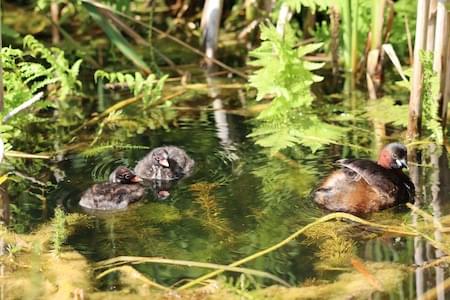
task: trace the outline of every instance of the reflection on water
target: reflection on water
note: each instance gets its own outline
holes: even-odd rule
[[[125,211],[95,215],[91,226],[80,227],[68,243],[93,262],[121,255],[140,256],[153,256],[227,264],[276,243],[325,212],[315,207],[310,196],[311,191],[328,171],[333,168],[332,162],[341,157],[344,150],[348,156],[358,156],[347,149],[336,146],[314,154],[298,149],[285,156],[269,157],[250,140],[245,139],[251,125],[241,118],[227,114],[205,114],[192,119],[182,119],[176,128],[169,131],[154,131],[131,138],[129,144],[147,146],[151,149],[163,145],[174,145],[184,148],[196,162],[195,174],[168,187],[156,185],[150,187],[153,192],[149,192],[144,200],[132,205]],[[362,229],[349,223],[337,222],[327,232],[325,226],[318,231],[288,244],[283,248],[247,264],[245,266],[270,272],[296,285],[310,278],[333,280],[344,270],[353,270],[344,251],[367,261],[400,263],[408,267],[406,279],[389,296],[394,299],[411,299],[426,293],[434,293],[436,299],[445,299],[445,290],[432,288],[444,283],[450,276],[447,266],[428,264],[444,255],[424,239],[382,235]],[[134,166],[149,150],[141,149],[108,151],[94,156],[76,155],[58,165],[66,174],[65,180],[59,183],[49,200],[50,206],[61,204],[70,212],[81,212],[78,203],[81,193],[95,182],[106,180],[110,172],[118,165]],[[422,207],[437,217],[449,214],[449,187],[448,154],[433,152],[419,164],[414,164],[410,172],[417,186]],[[185,278],[191,278],[204,274],[204,269],[149,264],[137,266],[138,270],[165,284],[173,284]],[[416,227],[418,216],[405,209],[392,209],[370,216],[375,222],[406,223]],[[434,238],[440,242],[448,238],[435,221]],[[102,288],[113,288],[116,284],[114,277],[109,277],[100,283]],[[170,195],[159,197],[158,190],[169,190]],[[376,298],[386,298],[381,292]],[[226,137],[222,128],[226,124]]]

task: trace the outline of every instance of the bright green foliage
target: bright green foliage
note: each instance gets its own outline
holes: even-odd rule
[[[407,57],[413,53],[409,53],[408,46],[408,36],[406,33],[406,28],[405,21],[406,19],[411,35],[412,42],[414,39],[416,24],[416,19],[417,7],[416,3],[409,0],[399,0],[394,2],[394,9],[396,14],[393,20],[392,29],[389,36],[389,43],[391,43],[400,59],[404,61],[408,61]]]
[[[319,76],[315,75],[310,71],[320,69],[324,64],[308,62],[302,59],[307,54],[319,49],[322,44],[311,44],[294,49],[297,41],[293,32],[288,27],[284,39],[280,37],[272,25],[261,26],[261,37],[263,41],[260,47],[249,54],[257,59],[250,64],[260,67],[250,78],[250,85],[258,89],[257,100],[262,100],[266,95],[275,97],[267,108],[256,118],[261,122],[251,135],[257,138],[257,143],[264,147],[268,147],[273,152],[299,144],[306,145],[314,151],[323,145],[336,142],[344,132],[341,128],[322,122],[312,111],[311,106],[314,98],[310,88],[313,83],[323,79]]]
[[[82,60],[78,60],[71,66],[60,49],[54,48],[49,49],[36,40],[33,36],[29,35],[24,38],[24,47],[30,51],[24,52],[18,49],[6,48],[1,48],[1,54],[4,71],[5,93],[5,112],[21,104],[32,97],[35,93],[47,86],[52,85],[51,96],[55,96],[56,102],[59,108],[68,109],[67,96],[73,93],[80,88],[81,84],[77,79]],[[34,61],[29,61],[28,55],[35,57]],[[45,63],[35,61],[40,58],[44,59]]]
[[[8,48],[1,48],[1,54],[4,72],[3,76],[5,88],[5,114],[32,97],[38,90],[47,84],[56,82],[57,78],[51,78],[50,72],[42,65],[38,63],[24,61],[25,54],[20,50]],[[35,79],[40,79],[36,81]]]
[[[300,12],[302,6],[307,7],[313,10],[313,11],[317,9],[317,8],[320,10],[324,10],[330,6],[335,1],[329,0],[285,0],[284,3],[286,3],[291,9],[297,11],[295,12]]]
[[[66,216],[63,210],[59,208],[55,208],[55,215],[53,220],[52,221],[52,240],[53,250],[55,254],[55,255],[59,255],[61,252],[63,243],[66,241],[68,235],[66,225]]]
[[[399,105],[395,103],[394,99],[389,97],[385,97],[376,101],[369,102],[366,108],[366,115],[372,120],[377,120],[386,124],[392,123],[394,125],[406,127],[408,118],[408,104]]]
[[[440,124],[440,119],[438,115],[439,110],[439,106],[438,102],[439,94],[440,80],[436,73],[433,70],[433,54],[430,52],[422,51],[420,54],[424,70],[423,83],[423,103],[422,105],[423,109],[422,122],[425,128],[431,131],[431,137],[436,143],[443,144],[443,133],[442,128]]]
[[[145,79],[139,72],[135,72],[134,76],[131,74],[127,74],[119,72],[108,73],[102,70],[97,70],[94,76],[96,81],[100,78],[106,79],[111,83],[118,83],[127,87],[135,96],[142,95],[144,106],[146,108],[154,103],[161,98],[162,91],[164,86],[164,83],[168,76],[167,74],[158,80],[154,74],[150,74]]]
[[[71,67],[68,61],[64,56],[64,52],[57,48],[53,48],[49,49],[39,42],[32,36],[30,34],[24,38],[24,46],[30,50],[31,54],[35,57],[44,59],[50,66],[45,73],[48,76],[47,80],[40,80],[39,84],[41,87],[53,83],[59,83],[60,87],[57,95],[59,99],[58,103],[63,107],[67,109],[67,104],[65,101],[68,95],[73,94],[74,91],[81,87],[81,82],[77,79],[82,59],[77,60]],[[34,75],[33,79],[38,77],[34,72],[34,70],[31,70],[30,74],[26,74],[30,76]],[[43,66],[37,66],[38,70],[43,71]]]
[[[47,107],[53,107],[58,109],[58,125],[70,125],[80,117],[79,108],[75,108],[69,101],[68,95],[77,93],[81,85],[77,78],[81,60],[76,61],[72,66],[65,58],[63,51],[55,48],[48,49],[31,36],[25,36],[24,41],[25,50],[14,49],[5,47],[1,49],[1,57],[4,71],[3,75],[5,90],[5,109],[1,116],[7,115],[10,111],[33,97],[36,93],[45,89],[47,94],[46,98],[51,100],[42,100],[36,103],[29,109],[35,112]],[[21,112],[7,122],[13,127],[2,127],[2,139],[16,139],[14,143],[15,149],[21,149],[20,142],[25,146],[31,146],[26,140],[28,131],[26,127],[33,123],[40,123],[42,131],[50,130],[55,127],[53,122],[47,122],[47,118],[36,113],[27,113]],[[48,143],[49,140],[35,132],[33,139],[35,150],[41,150],[38,145]]]

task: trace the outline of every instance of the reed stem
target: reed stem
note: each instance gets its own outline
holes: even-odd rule
[[[430,0],[417,0],[417,13],[416,32],[414,49],[413,72],[411,80],[411,91],[409,105],[409,112],[407,134],[407,138],[410,142],[420,136],[421,122],[422,106],[421,99],[423,85],[422,81],[423,75],[423,67],[420,61],[420,51],[425,49],[427,37],[427,24],[428,12]]]

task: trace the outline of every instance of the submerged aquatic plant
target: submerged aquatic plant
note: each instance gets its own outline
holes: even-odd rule
[[[212,192],[218,187],[218,184],[214,183],[199,182],[192,185],[191,189],[195,194],[195,200],[201,207],[203,211],[204,216],[201,220],[203,225],[207,228],[221,235],[227,235],[232,234],[228,220],[224,219],[221,215],[223,210],[219,205],[218,200]]]
[[[352,227],[352,225],[347,225],[342,222],[329,222],[310,228],[305,234],[307,238],[305,242],[318,244],[319,250],[314,254],[318,258],[318,262],[315,267],[318,269],[327,269],[339,267],[347,267],[350,265],[350,261],[356,254],[356,244],[351,237],[351,232],[347,229]]]
[[[62,253],[61,252],[63,243],[66,241],[68,234],[66,226],[66,216],[64,212],[61,208],[56,208],[55,210],[55,214],[54,218],[52,222],[52,240],[51,238],[54,254],[58,256]]]
[[[310,44],[294,49],[297,41],[294,33],[288,26],[284,37],[280,36],[273,25],[261,25],[261,37],[263,41],[260,47],[249,54],[256,59],[251,64],[260,67],[250,78],[250,85],[257,89],[257,100],[261,100],[267,96],[274,97],[270,104],[257,118],[259,124],[250,135],[255,138],[259,145],[270,148],[272,153],[298,144],[310,147],[314,151],[326,144],[337,142],[344,132],[342,128],[324,122],[316,116],[312,108],[314,97],[310,89],[312,84],[323,79],[311,72],[321,68],[324,64],[309,62],[303,59],[305,55],[315,51],[320,48],[322,44]]]

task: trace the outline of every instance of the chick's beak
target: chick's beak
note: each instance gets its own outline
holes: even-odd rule
[[[169,163],[167,159],[163,159],[159,161],[159,164],[165,167],[169,167]]]
[[[405,159],[396,159],[396,162],[399,168],[404,168],[408,169],[407,163]]]
[[[142,178],[136,175],[135,176],[131,178],[131,182],[138,183],[138,182],[142,182],[143,180]]]

